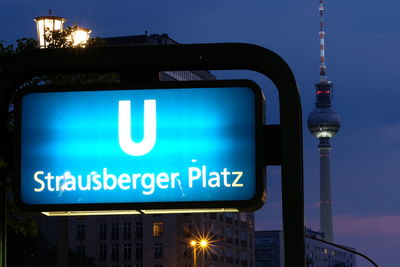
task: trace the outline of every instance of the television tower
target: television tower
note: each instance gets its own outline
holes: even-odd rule
[[[330,162],[330,151],[331,149],[330,140],[338,131],[340,127],[340,117],[332,107],[331,105],[332,93],[332,82],[327,79],[325,60],[325,36],[323,14],[324,16],[324,5],[323,0],[320,0],[319,10],[320,14],[320,29],[319,33],[320,43],[320,81],[315,85],[316,89],[316,98],[315,109],[310,113],[307,121],[309,130],[315,137],[319,139],[319,144],[318,148],[320,155],[320,229],[325,235],[325,240],[333,242],[332,204],[331,189]]]

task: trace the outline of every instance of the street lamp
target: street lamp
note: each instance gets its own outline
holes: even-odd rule
[[[72,33],[71,31],[70,39],[72,43],[73,46],[83,46],[86,44],[90,37],[91,30],[87,28],[79,27],[77,27]]]
[[[193,263],[194,267],[197,267],[197,247],[198,247],[202,250],[203,254],[203,260],[202,258],[203,266],[205,265],[205,249],[206,251],[209,247],[209,242],[207,239],[201,238],[197,240],[192,240],[190,241],[190,245],[193,249]]]
[[[202,239],[199,241],[199,245],[202,250],[203,257],[202,258],[203,266],[205,266],[205,253],[206,251],[209,247],[209,243],[207,239]]]
[[[199,242],[201,248],[204,249],[208,248],[208,241],[204,239],[200,240],[200,244]]]
[[[55,16],[51,16],[51,9],[49,12],[49,16],[43,16],[37,17],[33,20],[36,22],[39,45],[40,48],[46,48],[48,45],[48,41],[47,43],[45,37],[49,32],[62,31],[63,29],[63,25],[66,20],[65,18]]]
[[[190,246],[193,247],[193,263],[194,267],[197,267],[197,263],[196,252],[197,254],[196,250],[197,244],[196,240],[191,240],[190,242]]]

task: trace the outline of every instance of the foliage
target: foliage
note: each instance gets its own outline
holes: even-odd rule
[[[29,266],[33,267],[52,266],[57,266],[57,247],[51,245],[43,235],[39,233],[35,236],[27,236],[16,232],[11,229],[8,229],[8,247],[7,251],[8,265],[16,267]],[[93,259],[81,254],[77,251],[69,250],[69,257],[68,262],[70,267],[96,267]]]
[[[14,175],[9,172],[5,179],[6,179],[7,189],[7,212],[6,221],[7,223],[13,231],[11,234],[26,236],[37,236],[38,232],[38,228],[36,222],[34,221],[29,213],[22,212],[15,204],[14,199],[12,192],[15,191],[16,186],[15,183]],[[23,38],[16,41],[17,46],[15,47],[12,45],[7,45],[3,42],[0,42],[0,59],[5,61],[10,57],[16,54],[21,52],[26,51],[37,48],[37,44],[36,40],[29,38]],[[14,123],[13,108],[10,109],[8,124],[10,133],[14,130]],[[0,158],[0,168],[6,168],[13,164],[8,164],[6,160]],[[0,182],[0,185],[3,185],[4,180]]]
[[[76,73],[72,74],[56,74],[33,77],[19,86],[16,91],[22,90],[33,87],[55,85],[89,84],[100,83],[114,83],[119,82],[119,75],[115,73]],[[9,172],[7,176],[8,199],[7,212],[7,224],[14,230],[16,234],[24,236],[38,236],[38,228],[36,222],[32,218],[31,214],[22,211],[16,206],[12,192],[16,192],[17,183],[13,173]],[[31,38],[23,38],[16,41],[16,46],[12,45],[6,45],[4,41],[0,41],[0,71],[4,62],[14,55],[34,49],[39,49],[38,42]],[[49,44],[47,49],[58,49],[73,48],[72,43],[69,37],[74,30],[76,30],[77,26],[73,26],[67,28],[62,31],[50,32],[46,33],[45,39]],[[105,46],[105,41],[98,37],[89,39],[87,44],[81,46],[79,49]],[[9,110],[9,117],[8,124],[10,133],[14,132],[14,112],[13,99],[11,99]],[[3,169],[9,165],[6,159],[0,159],[0,168]],[[2,181],[0,180],[0,186]]]
[[[15,42],[17,42],[17,46],[15,50],[15,53],[20,53],[24,51],[32,50],[33,49],[37,49],[38,44],[37,41],[31,38],[21,38],[23,39],[19,39]]]
[[[48,75],[37,77],[32,77],[29,81],[25,81],[18,89],[24,89],[37,86],[54,85],[96,84],[101,83],[119,83],[119,74],[115,73],[76,73],[74,74],[64,74]],[[75,25],[75,26],[68,27],[62,31],[47,32],[45,35],[45,41],[48,42],[47,49],[80,48],[87,48],[104,47],[106,44],[104,40],[98,37],[94,38],[90,38],[86,44],[82,44],[74,47],[71,40],[72,39],[68,37],[79,27]],[[5,45],[4,42],[0,42],[0,59],[8,58],[13,55],[26,51],[39,48],[37,41],[31,38],[23,38],[16,41],[17,45],[14,49],[14,45]]]
[[[52,48],[69,48],[73,47],[72,40],[70,37],[74,31],[78,29],[78,25],[73,25],[75,26],[68,27],[62,31],[46,32],[45,37],[45,41],[49,43],[48,44],[47,48],[51,49]],[[97,37],[95,38],[90,38],[86,44],[81,44],[77,46],[74,47],[76,48],[95,47],[103,47],[106,45],[103,39]]]
[[[12,45],[5,45],[5,42],[4,41],[0,41],[0,56],[4,58],[7,57],[12,56],[10,55],[14,54],[14,49]]]
[[[45,266],[56,266],[56,248],[51,246],[43,235],[39,234],[34,237],[32,236],[26,236],[9,229],[8,233],[7,252],[8,265],[17,267],[21,266],[30,266],[34,267]]]
[[[14,49],[14,45],[6,45],[4,41],[0,41],[0,57],[3,58],[8,58],[13,55],[21,52],[38,48],[38,44],[37,41],[31,38],[21,38],[16,41],[17,45]]]

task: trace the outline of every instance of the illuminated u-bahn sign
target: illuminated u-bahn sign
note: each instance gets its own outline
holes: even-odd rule
[[[261,130],[263,123],[263,97],[259,88],[249,81],[162,83],[132,87],[128,85],[100,86],[94,89],[84,88],[63,90],[55,88],[25,92],[20,95],[18,107],[19,151],[20,200],[23,205],[33,210],[49,211],[98,210],[132,210],[201,209],[254,210],[262,204],[265,191],[261,153]]]

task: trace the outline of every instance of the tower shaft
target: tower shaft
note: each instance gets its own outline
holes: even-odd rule
[[[324,19],[324,0],[319,0],[320,29],[319,30],[320,52],[320,80],[316,85],[316,98],[315,109],[309,114],[308,121],[308,127],[310,131],[315,137],[319,139],[319,144],[318,148],[320,156],[320,229],[325,235],[325,240],[333,242],[333,237],[332,206],[333,206],[331,190],[330,154],[331,149],[330,140],[339,131],[340,125],[340,117],[332,107],[331,101],[332,99],[332,83],[327,79],[325,59],[325,42]]]
[[[320,229],[325,235],[325,240],[332,242],[333,240],[333,232],[332,209],[332,205],[331,186],[330,163],[330,153],[331,147],[329,138],[320,138],[319,140],[320,142],[318,147],[320,155]]]

